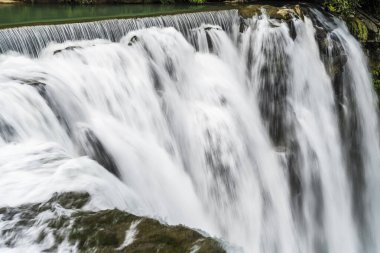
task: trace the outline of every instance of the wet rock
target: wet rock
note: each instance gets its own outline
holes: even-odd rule
[[[88,156],[92,159],[96,161],[111,173],[115,175],[116,177],[120,178],[120,173],[118,168],[113,158],[109,153],[103,144],[92,130],[88,128],[85,128],[77,139],[79,143],[78,143],[81,148],[83,153]]]
[[[64,51],[72,51],[76,49],[81,49],[81,47],[79,46],[70,46],[68,47],[67,47],[63,49],[57,50],[53,52],[53,55],[55,55]]]
[[[204,27],[205,32],[206,31],[215,30],[222,30],[222,28],[218,26],[212,25],[207,25],[205,26]]]
[[[14,141],[18,136],[16,129],[10,124],[2,117],[0,117],[0,138],[4,141],[8,143]]]
[[[73,225],[69,240],[78,243],[78,248],[82,251],[86,251],[90,249],[96,249],[102,252],[109,252],[122,245],[125,237],[125,233],[131,226],[133,222],[137,223],[136,229],[137,233],[135,239],[131,244],[120,250],[122,252],[156,252],[159,248],[161,252],[168,252],[175,253],[190,252],[192,248],[197,244],[200,248],[198,252],[224,252],[224,250],[215,242],[209,238],[205,238],[197,232],[181,226],[171,226],[163,225],[157,221],[150,219],[138,217],[118,210],[107,210],[98,212],[77,213]]]
[[[348,18],[346,21],[346,23],[350,31],[358,40],[363,42],[368,40],[368,29],[364,22],[358,18],[356,17],[351,17],[353,18]]]
[[[41,205],[43,206],[47,206],[50,208],[55,203],[66,209],[78,209],[82,208],[85,204],[87,204],[90,199],[90,195],[86,192],[68,192],[61,194],[55,193],[47,203]]]
[[[138,41],[138,38],[135,34],[130,40],[128,43],[128,46],[131,46]]]
[[[350,31],[359,41],[364,42],[380,42],[380,21],[369,15],[361,11],[357,11],[354,16],[346,18],[345,19],[347,25]]]
[[[26,81],[25,84],[35,87],[39,87],[46,86],[46,84],[42,82],[34,80],[28,80],[30,81]]]
[[[316,26],[315,27],[315,32],[316,40],[318,41],[325,40],[327,38],[327,34],[326,30],[320,27]]]
[[[239,14],[244,18],[250,18],[256,15],[260,15],[264,13],[270,17],[270,18],[282,20],[287,21],[291,20],[294,17],[299,18],[303,18],[303,13],[301,8],[299,5],[295,5],[290,7],[279,7],[267,5],[251,5],[247,6],[244,6],[239,8]]]
[[[291,20],[287,22],[288,24],[289,30],[289,34],[292,39],[293,39],[294,41],[297,36],[297,34],[294,22],[292,21],[294,20]]]
[[[369,60],[369,65],[372,77],[375,90],[378,96],[380,97],[380,42],[368,42],[366,43],[362,43]]]
[[[347,61],[347,56],[341,43],[338,37],[331,33],[329,38],[327,33],[322,27],[315,26],[315,37],[319,47],[322,59],[324,60],[327,65],[331,68],[328,70],[330,75],[332,77],[336,74],[343,71],[343,67],[344,67]]]
[[[239,32],[242,33],[246,30],[247,30],[247,29],[249,26],[248,22],[242,17],[240,17],[240,21],[239,24],[240,22],[239,28]]]
[[[29,230],[31,226],[43,226],[39,234],[36,238],[34,243],[41,243],[47,238],[54,238],[55,244],[44,251],[52,252],[57,251],[58,245],[65,240],[71,245],[76,247],[79,252],[109,252],[148,253],[153,252],[176,253],[190,252],[196,248],[198,253],[225,253],[225,251],[218,242],[195,231],[181,225],[175,226],[169,226],[152,219],[133,215],[129,213],[116,209],[112,210],[104,210],[96,212],[80,210],[90,199],[89,193],[68,192],[66,193],[56,194],[49,200],[43,203],[22,205],[17,207],[0,208],[0,221],[9,224],[14,220],[18,221],[11,228],[0,230],[0,235],[8,239],[6,245],[11,246],[23,236],[23,231]],[[130,244],[124,245],[126,234],[133,226],[135,229],[135,238]],[[39,219],[38,216],[45,211],[55,213],[54,217],[49,216],[47,220]]]
[[[328,33],[325,28],[314,25],[315,31],[315,38],[319,47],[320,55],[323,61],[327,71],[332,81],[334,92],[336,104],[340,110],[343,110],[344,94],[344,87],[343,76],[344,68],[347,62],[347,56],[342,44],[338,37],[332,33]]]
[[[376,92],[380,97],[380,21],[374,17],[371,16],[361,11],[357,11],[354,17],[346,18],[346,24],[353,36],[357,38],[361,43],[369,61],[370,73],[371,71],[374,87]]]
[[[348,27],[353,36],[359,40],[363,46],[365,52],[368,57],[370,70],[372,77],[374,88],[378,96],[380,96],[380,22],[363,13],[359,12],[354,16],[346,20],[346,22]]]

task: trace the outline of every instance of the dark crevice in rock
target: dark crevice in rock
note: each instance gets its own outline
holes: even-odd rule
[[[87,155],[92,159],[96,161],[111,173],[115,175],[116,177],[120,178],[120,173],[118,168],[113,158],[110,154],[106,149],[102,143],[91,129],[86,128],[83,132],[81,137],[79,141],[83,152]]]

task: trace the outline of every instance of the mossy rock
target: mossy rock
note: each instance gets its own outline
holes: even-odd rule
[[[0,214],[1,222],[11,222],[17,218],[17,223],[10,229],[0,231],[0,236],[6,236],[10,239],[5,243],[9,246],[15,245],[19,239],[18,236],[22,234],[32,226],[41,226],[41,220],[37,219],[40,213],[47,211],[56,215],[44,221],[43,227],[34,243],[39,243],[44,242],[45,238],[53,236],[55,243],[51,248],[45,250],[49,252],[56,251],[60,243],[66,240],[70,244],[78,249],[79,252],[98,252],[102,253],[109,252],[148,253],[152,252],[169,253],[177,253],[190,252],[197,248],[197,253],[225,253],[225,251],[217,241],[198,232],[181,225],[175,226],[171,226],[161,223],[156,220],[144,217],[140,217],[117,209],[97,211],[97,212],[83,210],[82,208],[90,199],[89,193],[67,192],[68,193],[54,194],[51,199],[43,203],[29,204],[16,207],[0,208]],[[133,223],[135,227],[135,232],[134,240],[128,245],[123,244],[127,234]],[[67,212],[61,210],[66,208]]]
[[[380,93],[380,61],[378,62],[371,62],[370,64],[371,72],[373,80],[374,88],[379,97]]]
[[[65,192],[67,193],[59,194],[57,193],[53,194],[52,198],[47,202],[50,206],[54,203],[60,204],[63,208],[68,209],[78,209],[82,208],[85,204],[87,204],[90,199],[90,195],[86,192]]]
[[[244,6],[239,8],[239,14],[244,18],[251,18],[256,15],[261,15],[264,11],[270,18],[288,21],[292,19],[294,17],[303,18],[303,13],[301,8],[299,5],[295,5],[290,7],[279,7],[268,5],[251,5],[247,6]]]
[[[335,15],[339,15],[342,17],[348,17],[354,14],[355,12],[355,8],[357,7],[357,3],[359,2],[352,0],[326,0],[323,5],[324,5],[326,9]]]
[[[374,88],[379,97],[380,97],[380,42],[369,42],[365,43],[362,43],[364,51],[365,51],[368,57],[369,64],[369,68],[373,79]]]
[[[358,18],[356,17],[351,17],[346,20],[346,22],[348,27],[352,35],[356,37],[359,41],[364,42],[368,40],[368,29],[364,22]]]
[[[119,250],[119,252],[140,253],[147,252],[155,252],[159,249],[160,253],[175,253],[190,252],[195,247],[199,248],[197,252],[220,253],[225,252],[217,242],[210,238],[206,238],[199,233],[183,226],[170,226],[164,225],[157,221],[152,219],[140,217],[115,209],[96,212],[79,212],[74,215],[68,238],[71,243],[77,243],[79,251],[86,252],[91,252],[95,250],[98,252],[112,252],[122,244],[125,238],[125,233],[131,226],[134,221],[138,223],[136,228],[137,234],[133,242],[129,245]]]

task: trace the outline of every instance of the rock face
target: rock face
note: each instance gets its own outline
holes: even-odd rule
[[[354,17],[350,17],[345,20],[350,31],[361,43],[368,57],[369,61],[369,65],[373,79],[375,89],[378,95],[380,95],[380,21],[369,15],[360,11],[358,11]]]
[[[283,20],[288,21],[294,16],[303,18],[303,14],[301,9],[299,5],[294,5],[291,7],[279,7],[268,5],[250,5],[248,6],[244,6],[239,8],[239,14],[244,18],[251,18],[252,16],[259,15],[265,13],[271,18]]]
[[[369,61],[369,65],[371,72],[374,84],[374,86],[375,90],[379,97],[380,97],[380,42],[365,42],[367,43],[362,43],[367,54]]]
[[[360,19],[357,17],[349,17],[346,21],[348,27],[350,31],[358,40],[363,42],[368,40],[368,29],[364,22]]]
[[[5,230],[6,225],[0,228],[0,247],[15,247],[20,239],[30,228],[35,227],[39,232],[33,243],[40,243],[45,245],[44,251],[57,251],[62,242],[75,247],[81,252],[117,252],[142,253],[146,252],[181,253],[188,252],[209,253],[225,253],[224,249],[214,240],[184,226],[168,226],[150,218],[140,217],[118,210],[106,210],[95,212],[82,210],[83,206],[89,201],[90,197],[87,193],[68,192],[61,194],[56,194],[48,201],[44,203],[22,205],[18,207],[0,209],[0,219],[3,224],[13,224]],[[53,238],[54,243],[45,243]]]
[[[374,18],[363,12],[359,11],[357,11],[354,17],[349,17],[345,18],[345,20],[350,31],[356,38],[362,42],[380,42],[380,21]]]

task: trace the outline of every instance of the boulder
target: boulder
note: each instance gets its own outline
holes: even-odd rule
[[[53,240],[55,244],[43,250],[47,252],[57,252],[59,244],[64,243],[73,246],[80,252],[109,252],[148,253],[152,252],[173,253],[193,252],[204,253],[225,253],[225,251],[217,241],[198,232],[182,225],[170,226],[150,218],[136,216],[127,212],[115,209],[111,210],[91,211],[82,209],[90,199],[90,195],[85,192],[55,193],[47,202],[12,207],[0,208],[0,214],[1,222],[6,225],[0,232],[2,239],[8,247],[13,247],[32,227],[36,227],[39,234],[33,243],[37,244]],[[132,239],[126,241],[127,237]]]
[[[302,18],[303,18],[303,13],[301,7],[298,5],[291,6],[289,7],[280,7],[268,5],[251,5],[247,6],[244,6],[239,8],[239,14],[244,18],[250,18],[256,15],[260,15],[264,13],[270,17],[270,18],[282,20],[287,21],[291,20],[293,17]]]

